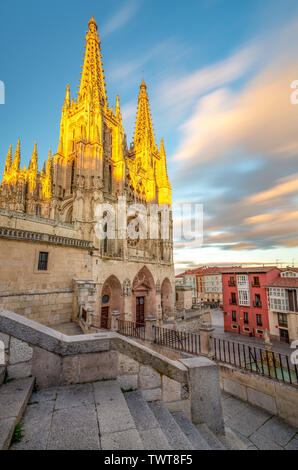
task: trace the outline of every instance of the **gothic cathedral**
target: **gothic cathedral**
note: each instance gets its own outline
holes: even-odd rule
[[[87,34],[79,91],[76,101],[71,97],[69,84],[67,85],[61,120],[58,150],[54,156],[50,150],[41,170],[38,170],[38,153],[36,141],[28,167],[20,168],[21,155],[20,140],[12,154],[12,145],[8,150],[0,192],[0,263],[5,267],[0,274],[0,306],[49,325],[70,321],[83,321],[97,328],[110,328],[112,312],[119,312],[120,319],[141,322],[148,317],[154,317],[160,321],[174,313],[174,282],[171,198],[171,188],[167,172],[166,153],[162,138],[159,148],[155,141],[146,85],[144,81],[140,84],[134,140],[129,146],[124,132],[118,95],[114,109],[108,102],[97,24],[92,16]],[[146,209],[148,220],[152,205],[169,208],[168,238],[161,237],[161,226],[158,227],[158,236],[153,239],[149,236],[150,223],[147,224],[147,237],[139,238],[120,237],[116,229],[115,237],[101,239],[96,236],[96,207],[100,204],[116,205],[121,196],[129,204],[142,204]],[[160,212],[157,224],[161,224]]]

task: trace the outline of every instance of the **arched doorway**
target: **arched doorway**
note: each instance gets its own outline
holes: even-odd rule
[[[100,327],[104,329],[110,329],[111,325],[111,316],[113,311],[117,310],[122,314],[123,306],[123,302],[121,285],[119,280],[112,274],[105,282],[102,289],[101,298],[101,314]]]
[[[166,318],[172,315],[173,311],[172,298],[172,289],[171,284],[168,278],[165,278],[161,286],[161,300],[162,318]]]
[[[148,268],[144,266],[138,273],[135,277],[133,282],[132,297],[132,317],[136,323],[144,324],[146,317],[152,316],[156,316],[156,292],[154,280],[152,275]]]

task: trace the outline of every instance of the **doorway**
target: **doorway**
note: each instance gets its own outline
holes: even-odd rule
[[[289,334],[287,329],[279,329],[280,335],[280,341],[282,342],[289,343]]]
[[[144,308],[145,301],[145,297],[136,297],[136,323],[141,324],[139,325],[144,325],[145,321],[145,306]]]
[[[101,312],[101,328],[105,329],[109,329],[109,307],[102,307]]]

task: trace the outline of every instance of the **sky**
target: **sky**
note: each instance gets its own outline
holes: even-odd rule
[[[204,240],[177,242],[174,249],[174,258],[177,271],[200,264],[253,263],[298,263],[298,106],[291,103],[291,83],[298,78],[298,4],[296,0],[251,0],[247,2],[228,0],[112,0],[58,0],[13,0],[1,4],[0,33],[0,79],[5,85],[5,104],[0,106],[0,169],[1,175],[9,145],[15,148],[17,140],[21,139],[22,165],[27,164],[37,139],[40,169],[50,147],[57,152],[61,112],[67,83],[70,83],[71,96],[76,97],[78,87],[88,21],[93,13],[97,22],[101,43],[109,103],[114,106],[119,93],[124,125],[129,143],[133,137],[139,87],[143,77],[147,84],[157,144],[164,137],[174,203],[188,202],[203,204],[204,216]]]

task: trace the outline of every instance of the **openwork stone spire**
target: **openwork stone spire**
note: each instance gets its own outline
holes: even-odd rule
[[[6,173],[11,169],[12,161],[12,145],[10,145],[9,148],[6,159],[4,171]]]
[[[146,84],[143,79],[140,87],[140,91],[138,100],[138,104],[137,117],[134,138],[134,145],[137,153],[140,149],[149,148],[155,151],[156,145],[154,135],[151,115],[150,110],[149,101]]]
[[[20,167],[20,138],[17,143],[17,146],[14,154],[14,158],[12,166],[14,170],[18,170]]]
[[[97,32],[97,25],[92,14],[92,17],[88,24],[89,28],[86,37],[86,42],[83,68],[78,99],[78,103],[87,99],[93,103],[96,107],[103,105],[106,109],[107,105],[107,98],[103,70],[99,36]]]

